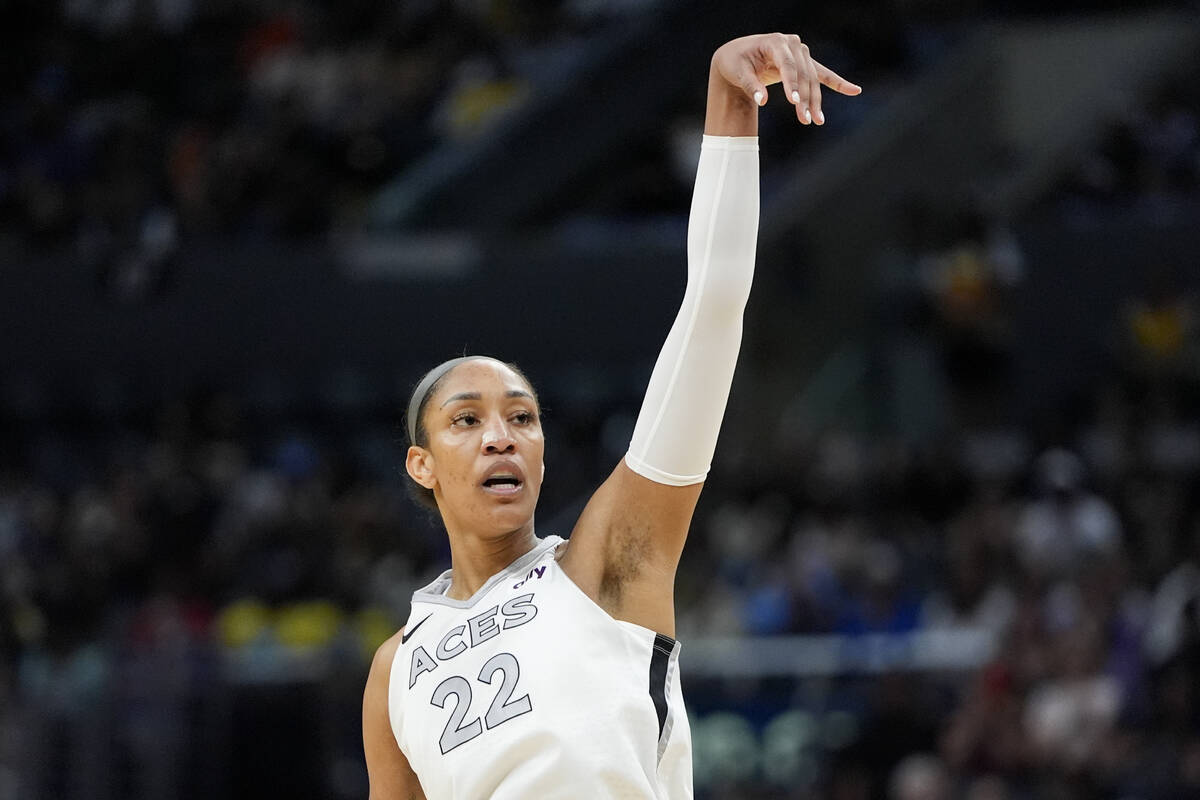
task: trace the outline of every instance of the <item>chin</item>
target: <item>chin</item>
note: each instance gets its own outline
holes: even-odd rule
[[[504,533],[512,532],[533,523],[536,501],[532,502],[525,501],[506,504],[492,509],[491,520],[498,530]]]
[[[526,507],[512,507],[498,510],[494,517],[498,522],[502,522],[502,527],[511,530],[522,527],[531,523],[534,518],[534,507],[530,505]]]
[[[476,496],[472,498],[443,498],[439,504],[443,521],[467,531],[474,531],[476,535],[499,538],[532,524],[538,499],[538,493],[530,493],[505,500],[490,498],[482,501]]]

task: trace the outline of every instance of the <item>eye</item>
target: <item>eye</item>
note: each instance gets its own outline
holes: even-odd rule
[[[470,427],[478,424],[479,420],[477,416],[471,412],[463,412],[452,417],[452,424],[457,426],[466,427]]]
[[[531,424],[536,421],[536,417],[531,411],[519,411],[511,417],[515,423],[521,425],[526,425]]]

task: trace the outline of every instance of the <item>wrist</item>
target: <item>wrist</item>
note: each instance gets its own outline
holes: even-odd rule
[[[714,61],[710,66],[704,133],[709,135],[728,136],[756,136],[758,132],[758,108],[744,90],[729,83],[721,74]]]

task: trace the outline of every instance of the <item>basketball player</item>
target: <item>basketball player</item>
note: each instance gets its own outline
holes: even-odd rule
[[[533,516],[544,472],[544,445],[535,390],[516,368],[485,356],[455,359],[432,369],[416,387],[408,408],[407,473],[438,509],[449,536],[452,569],[414,595],[406,627],[380,647],[370,670],[363,707],[364,745],[373,800],[679,798],[692,797],[690,734],[681,694],[674,629],[673,578],[714,449],[740,345],[742,311],[752,280],[758,221],[757,111],[767,100],[767,85],[779,82],[802,124],[824,124],[820,85],[851,96],[862,90],[817,63],[797,36],[766,34],[732,40],[716,50],[711,63],[704,137],[689,224],[687,289],[679,312],[654,368],[627,455],[591,498],[567,539],[535,537]]]

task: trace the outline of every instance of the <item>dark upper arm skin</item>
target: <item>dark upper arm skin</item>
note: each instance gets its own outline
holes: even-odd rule
[[[363,740],[370,787],[370,800],[426,800],[417,777],[398,745],[390,725],[388,707],[388,687],[392,663],[402,639],[403,628],[378,648],[373,659],[364,693],[363,706]]]
[[[614,617],[672,636],[675,631],[673,592],[675,573],[703,483],[680,487],[656,483],[636,473],[622,460],[607,480],[597,489],[578,520],[560,564],[576,584],[594,601]]]

